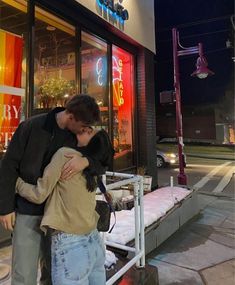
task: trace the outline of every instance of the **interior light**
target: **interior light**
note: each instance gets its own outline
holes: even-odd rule
[[[53,26],[49,25],[47,25],[46,30],[51,31],[55,31],[57,29]]]

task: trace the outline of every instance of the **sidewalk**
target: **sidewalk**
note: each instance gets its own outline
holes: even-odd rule
[[[182,228],[161,246],[147,256],[147,262],[152,265],[158,268],[159,285],[171,285],[175,284],[188,285],[235,285],[235,200],[222,197],[215,197],[198,194],[201,210],[201,214],[192,221]]]
[[[146,259],[147,263],[157,268],[159,283],[161,285],[172,285],[176,284],[187,285],[235,285],[235,200],[230,198],[210,196],[198,194],[201,209],[201,214],[195,218],[166,241],[158,248],[149,254]],[[11,247],[8,246],[0,249],[0,263],[6,265],[1,269],[0,265],[0,274],[6,274],[9,269]],[[156,283],[146,282],[141,277],[137,280],[127,278],[123,284],[128,285],[157,285]],[[10,285],[9,275],[4,280],[0,281],[0,285]],[[135,278],[139,275],[136,273]]]

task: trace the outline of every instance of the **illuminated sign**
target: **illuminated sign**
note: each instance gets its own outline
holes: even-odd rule
[[[124,104],[124,100],[123,96],[124,92],[123,79],[123,60],[114,56],[112,57],[113,79],[113,85],[114,95],[118,106],[120,106]],[[97,82],[99,86],[103,86],[104,84],[105,73],[104,70],[104,64],[103,60],[105,59],[101,58],[101,57],[97,59],[96,66]]]
[[[103,61],[101,57],[97,60],[96,65],[97,81],[97,82],[99,86],[103,86],[104,85],[103,70]]]
[[[127,10],[120,4],[121,0],[118,0],[115,4],[115,1],[113,0],[97,0],[99,4],[100,5],[108,10],[124,21],[129,19],[129,14]]]
[[[115,98],[117,102],[118,106],[120,106],[124,104],[124,100],[123,95],[124,94],[123,79],[122,74],[123,76],[123,63],[122,59],[117,59],[114,55],[113,58],[113,89]]]

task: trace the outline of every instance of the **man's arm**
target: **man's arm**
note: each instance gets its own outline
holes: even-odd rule
[[[60,151],[62,150],[58,150],[53,156],[51,161],[47,166],[44,171],[43,176],[37,180],[37,185],[33,185],[25,182],[24,180],[19,177],[16,184],[16,189],[20,196],[21,196],[33,203],[39,204],[43,203],[52,192],[56,184],[60,178],[61,172],[62,167],[65,161],[65,159],[64,154]]]
[[[0,216],[0,223],[3,227],[5,229],[10,231],[14,231],[13,230],[15,223],[15,212],[11,212],[13,213],[8,213],[10,214]]]
[[[15,205],[15,185],[18,174],[19,164],[23,156],[25,147],[27,143],[28,137],[30,133],[30,126],[29,122],[24,122],[20,124],[15,132],[6,152],[0,164],[0,223],[4,228],[8,230],[12,230],[15,222],[15,211],[14,213]]]

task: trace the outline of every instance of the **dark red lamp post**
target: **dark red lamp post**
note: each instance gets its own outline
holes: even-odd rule
[[[178,146],[179,165],[178,184],[183,185],[187,185],[187,179],[186,175],[184,171],[184,167],[183,146],[184,146],[183,141],[183,131],[182,122],[181,103],[180,83],[179,72],[179,61],[178,57],[186,55],[199,54],[196,64],[196,70],[190,76],[196,76],[201,79],[205,78],[209,75],[215,74],[207,68],[207,63],[206,59],[203,54],[203,48],[201,42],[197,46],[186,48],[182,46],[179,41],[179,34],[176,28],[172,28],[173,46],[173,50],[174,72],[174,85],[175,91],[176,113],[176,126]]]

